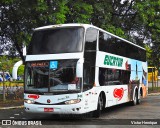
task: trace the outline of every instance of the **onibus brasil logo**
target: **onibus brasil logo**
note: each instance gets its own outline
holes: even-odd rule
[[[104,61],[104,65],[105,65],[115,66],[122,67],[123,62],[123,58],[115,57],[116,56],[105,55]]]

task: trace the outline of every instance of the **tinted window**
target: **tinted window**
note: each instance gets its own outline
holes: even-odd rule
[[[65,91],[69,91],[70,85],[74,85],[74,89],[72,87],[72,92],[74,90],[76,90],[80,91],[81,86],[80,81],[81,83],[81,79],[76,77],[76,65],[78,60],[61,60],[53,61],[53,60],[51,61],[27,62],[25,73],[25,91],[40,92],[57,92],[61,90]],[[51,63],[54,63],[52,62],[57,62],[57,68],[51,68]]]
[[[115,53],[116,51],[115,38],[105,33],[100,32],[99,35],[99,50],[102,51],[110,53]]]
[[[95,67],[90,65],[89,63],[84,63],[84,86],[89,85],[93,86],[95,77]]]
[[[98,31],[96,29],[92,28],[88,28],[86,32],[86,36],[85,41],[86,39],[85,44],[85,50],[96,50],[97,39],[97,35]]]
[[[80,27],[76,27],[72,28],[62,28],[46,30],[35,31],[35,32],[33,35],[31,42],[29,46],[27,54],[28,53],[29,55],[36,54],[46,54],[63,53],[78,52],[82,51],[82,47],[83,35],[84,29]]]
[[[111,85],[115,85],[128,84],[130,79],[130,75],[131,71],[127,70],[112,69],[104,68],[99,68],[99,82],[100,86]]]
[[[108,34],[101,32],[99,34],[99,50],[102,51],[118,55],[134,59],[144,61],[146,61],[146,54],[145,50],[142,49],[126,42],[122,40],[116,38]]]

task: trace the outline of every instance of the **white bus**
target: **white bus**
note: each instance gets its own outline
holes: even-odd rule
[[[53,25],[42,27],[35,29],[30,45],[29,45],[26,57],[25,76],[24,104],[26,112],[35,113],[62,114],[80,114],[92,112],[94,117],[99,117],[102,109],[127,102],[132,102],[133,105],[139,104],[141,98],[146,96],[148,90],[146,53],[145,49],[128,41],[92,25],[82,24],[63,24],[61,25]]]

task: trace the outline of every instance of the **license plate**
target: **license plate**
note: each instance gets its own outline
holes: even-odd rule
[[[55,110],[52,108],[44,108],[44,112],[53,112]]]

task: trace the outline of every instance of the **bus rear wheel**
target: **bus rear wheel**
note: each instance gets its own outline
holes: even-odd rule
[[[140,104],[141,102],[141,100],[143,95],[142,88],[139,93],[139,96],[137,97],[139,97],[137,101],[137,104]]]
[[[98,118],[100,117],[101,113],[102,110],[104,106],[104,102],[103,99],[102,94],[101,94],[98,99],[97,110],[96,109],[93,113],[93,117]]]
[[[133,106],[137,105],[138,101],[138,95],[137,91],[135,91],[134,100],[133,98],[132,104]]]

